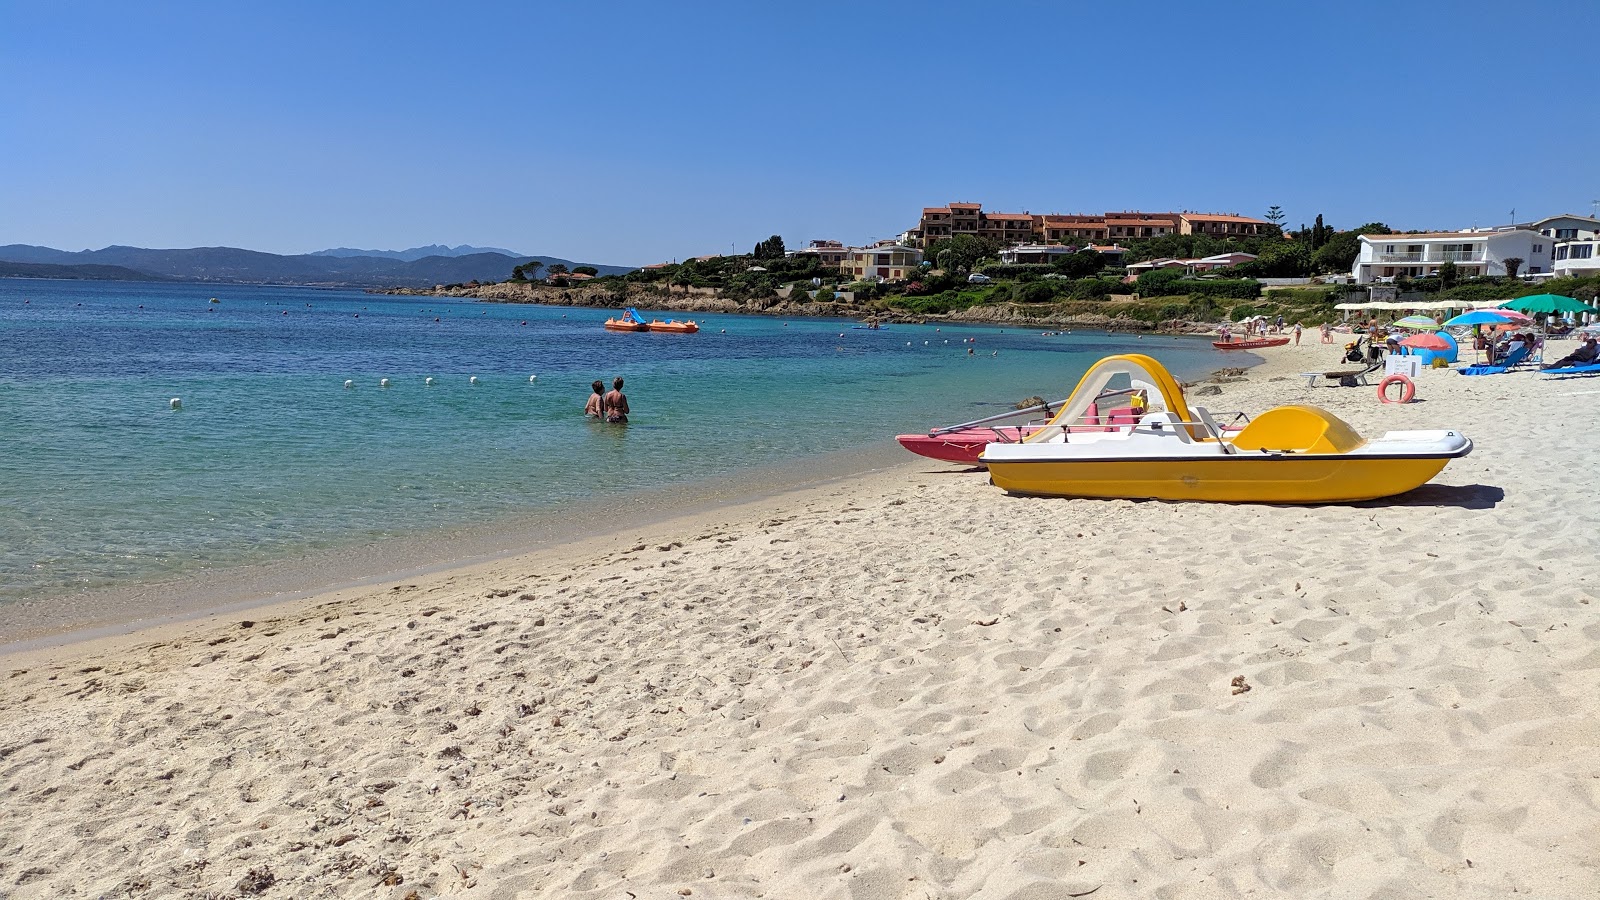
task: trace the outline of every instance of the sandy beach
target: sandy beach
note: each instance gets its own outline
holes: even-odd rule
[[[1424,371],[1413,405],[1380,405],[1374,388],[1309,388],[1298,372],[1336,368],[1337,346],[1310,344],[1262,351],[1267,363],[1192,400],[1220,413],[1297,402],[1321,404],[1363,431],[1456,427],[1477,443],[1430,485],[1398,499],[1344,506],[1282,507],[1013,498],[980,473],[920,459],[875,475],[652,524],[549,551],[66,647],[0,655],[0,897],[823,898],[1600,897],[1600,525],[1590,493],[1600,382]]]

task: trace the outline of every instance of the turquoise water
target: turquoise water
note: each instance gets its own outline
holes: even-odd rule
[[[1206,372],[1222,363],[1205,341],[1078,335],[1047,337],[1013,328],[896,326],[879,331],[852,330],[846,321],[708,315],[698,335],[611,334],[601,328],[606,311],[383,296],[315,289],[8,280],[0,286],[0,602],[41,599],[294,556],[308,551],[528,515],[587,500],[880,443],[896,433],[992,414],[1029,395],[1059,398],[1094,359],[1129,348],[1152,353],[1180,373]],[[626,427],[591,423],[580,414],[592,380],[623,374],[634,414]]]

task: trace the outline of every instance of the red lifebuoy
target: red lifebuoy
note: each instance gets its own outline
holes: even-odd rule
[[[1381,402],[1386,404],[1391,403],[1408,403],[1412,401],[1415,395],[1415,383],[1405,375],[1393,374],[1384,378],[1378,385],[1378,394]],[[1389,398],[1387,390],[1391,384],[1399,384],[1401,388],[1400,398],[1396,401]]]

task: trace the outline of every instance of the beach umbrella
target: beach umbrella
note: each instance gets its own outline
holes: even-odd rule
[[[1503,316],[1507,317],[1512,323],[1525,323],[1534,321],[1532,317],[1520,311],[1508,308],[1500,307],[1484,307],[1484,308]]]
[[[1600,313],[1600,310],[1571,297],[1549,293],[1511,299],[1500,304],[1501,309],[1518,311],[1526,313]]]
[[[1437,335],[1426,333],[1419,333],[1407,337],[1399,341],[1401,346],[1418,349],[1437,350],[1448,350],[1452,344]]]
[[[1409,315],[1391,323],[1396,327],[1414,330],[1437,330],[1441,326],[1431,318],[1421,315]]]
[[[1466,312],[1446,320],[1443,324],[1444,327],[1465,326],[1488,324],[1503,324],[1510,321],[1511,317],[1498,310],[1479,309]]]

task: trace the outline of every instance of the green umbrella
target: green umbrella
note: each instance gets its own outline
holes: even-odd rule
[[[1571,297],[1547,293],[1517,298],[1498,304],[1502,307],[1528,313],[1600,313],[1600,310]]]
[[[1393,326],[1414,330],[1436,330],[1441,326],[1430,318],[1422,315],[1409,315],[1394,322]]]

